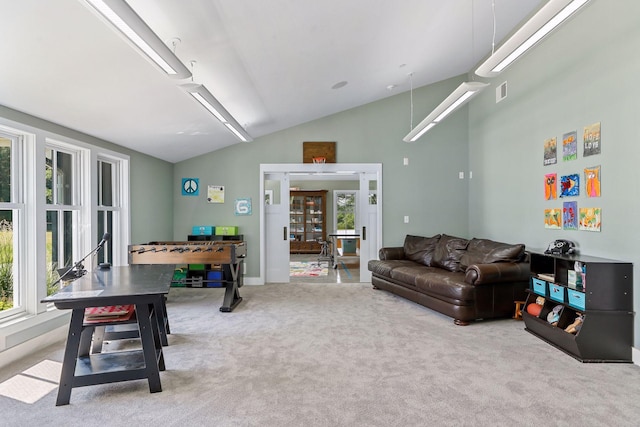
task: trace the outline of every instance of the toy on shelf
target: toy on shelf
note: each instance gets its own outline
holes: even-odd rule
[[[536,298],[536,302],[533,304],[529,304],[526,309],[529,314],[533,316],[538,317],[540,314],[542,310],[543,306],[545,302],[545,298],[540,296]]]
[[[562,310],[565,307],[562,305],[557,305],[548,313],[547,317],[547,321],[553,326],[557,326],[558,321],[559,321]]]
[[[565,328],[565,332],[571,333],[572,334],[576,334],[581,328],[584,319],[584,315],[582,314],[578,314],[574,322]]]

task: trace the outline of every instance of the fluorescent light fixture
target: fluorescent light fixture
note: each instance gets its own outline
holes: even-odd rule
[[[244,129],[222,105],[209,91],[205,86],[196,84],[186,84],[181,86],[185,90],[200,104],[208,111],[224,124],[234,135],[242,141],[247,142],[254,141],[251,137]]]
[[[496,76],[527,51],[586,4],[590,0],[550,0],[541,8],[505,42],[482,64],[478,68],[474,73],[483,77],[492,77]]]
[[[190,77],[191,73],[188,69],[162,41],[124,0],[86,0],[86,2],[98,12],[110,23],[116,28],[130,41],[143,52],[146,56],[170,76],[181,79]]]
[[[466,103],[486,87],[490,84],[485,83],[474,82],[464,82],[457,88],[440,104],[421,122],[410,132],[402,140],[406,142],[414,142],[446,117],[451,113]]]

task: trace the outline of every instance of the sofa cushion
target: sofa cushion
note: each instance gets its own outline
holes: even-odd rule
[[[405,285],[416,286],[416,279],[422,275],[427,275],[441,271],[437,268],[424,266],[424,265],[413,262],[412,261],[411,265],[399,266],[395,268],[391,271],[391,278],[399,282],[401,282]]]
[[[436,269],[428,274],[421,274],[415,278],[415,286],[426,294],[452,303],[462,305],[467,304],[475,299],[475,287],[465,282],[465,274],[461,272],[450,272]]]
[[[436,245],[442,235],[439,234],[431,237],[414,236],[412,235],[406,235],[404,243],[404,248],[405,258],[428,266],[431,264]]]
[[[381,276],[390,278],[392,270],[398,267],[409,266],[415,265],[415,262],[408,260],[405,259],[401,260],[368,260],[368,269],[374,274]]]
[[[473,238],[469,243],[466,252],[461,256],[460,263],[461,268],[465,269],[469,266],[475,264],[489,264],[499,262],[516,262],[521,261],[524,254],[525,244],[510,244],[497,242],[487,239],[479,239]]]
[[[436,246],[431,264],[431,266],[442,268],[452,272],[465,270],[460,268],[460,260],[470,242],[466,239],[443,234],[440,238]]]

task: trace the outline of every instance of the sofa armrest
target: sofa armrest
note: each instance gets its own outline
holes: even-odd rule
[[[379,250],[379,260],[398,260],[405,259],[404,247],[384,247]]]
[[[530,276],[530,271],[529,264],[523,262],[517,263],[503,262],[498,263],[484,264],[473,264],[466,269],[465,278],[465,282],[474,285],[528,281]]]

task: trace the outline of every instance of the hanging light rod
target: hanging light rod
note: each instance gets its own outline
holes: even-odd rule
[[[488,83],[472,82],[464,82],[457,88],[422,121],[410,132],[402,140],[406,142],[414,142],[436,125],[451,113],[462,106],[489,85]]]
[[[182,79],[190,77],[191,73],[188,69],[175,55],[168,47],[124,0],[86,0],[87,3],[105,19],[116,28],[131,42],[139,49],[153,62],[169,75],[173,77]]]
[[[209,91],[205,86],[196,84],[187,84],[180,86],[185,90],[201,105],[221,122],[238,138],[242,141],[247,142],[253,141],[252,137],[244,129],[222,105]]]
[[[541,8],[487,59],[484,63],[479,66],[475,72],[478,76],[487,77],[493,77],[497,75],[505,69],[512,63],[575,13],[590,0],[550,0]]]

